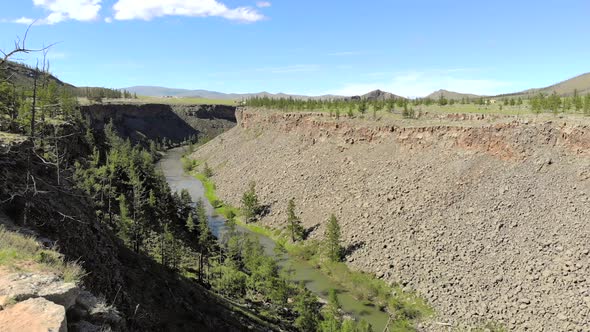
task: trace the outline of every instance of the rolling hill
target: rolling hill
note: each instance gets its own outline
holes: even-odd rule
[[[33,68],[19,63],[8,61],[3,66],[10,82],[11,82],[17,86],[26,86],[28,87],[33,86],[35,69]],[[50,74],[48,77],[48,81],[54,81],[59,86],[63,86],[72,88],[76,88],[74,86],[61,81],[56,77]]]
[[[406,98],[391,93],[380,90],[375,90],[361,96],[361,98],[369,100],[381,100],[394,99],[392,98],[399,99],[404,99]]]
[[[561,96],[569,96],[573,95],[576,89],[580,95],[584,95],[590,92],[590,73],[585,73],[558,83],[547,87],[534,89],[530,89],[523,91],[515,93],[503,95],[501,96],[515,96],[522,97],[526,98],[539,93],[542,93],[546,95],[551,94],[554,92]]]
[[[444,98],[449,99],[459,100],[464,98],[473,99],[482,97],[479,95],[464,93],[462,93],[441,89],[439,90],[434,92],[425,97],[425,98],[436,99],[440,98],[441,94],[442,94]]]

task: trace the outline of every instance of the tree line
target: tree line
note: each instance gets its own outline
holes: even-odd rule
[[[555,92],[549,95],[542,93],[537,94],[530,99],[531,110],[535,113],[540,113],[544,111],[550,111],[554,113],[565,112],[572,110],[579,113],[580,112],[590,117],[590,92],[584,96],[580,95],[576,88],[572,96],[561,97]]]

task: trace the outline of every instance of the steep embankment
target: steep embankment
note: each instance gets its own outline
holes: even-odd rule
[[[471,324],[490,320],[499,321],[511,330],[558,331],[583,330],[590,319],[590,259],[589,255],[590,229],[587,218],[590,212],[590,127],[579,119],[551,121],[506,118],[493,121],[477,116],[465,121],[454,121],[463,117],[449,116],[448,120],[408,120],[395,122],[333,119],[324,114],[274,113],[238,110],[238,126],[200,148],[192,157],[207,161],[214,171],[214,180],[221,198],[236,206],[250,181],[256,181],[261,202],[271,205],[271,213],[262,219],[262,224],[278,228],[285,227],[287,200],[294,196],[305,227],[320,226],[312,232],[312,237],[322,236],[327,217],[333,212],[340,220],[345,245],[356,249],[346,258],[350,266],[416,289],[433,304],[441,316],[437,320]]]
[[[176,105],[154,104],[135,105],[131,104],[97,104],[81,107],[81,111],[89,118],[93,128],[98,132],[102,132],[105,124],[112,120],[115,127],[121,136],[128,137],[134,142],[139,142],[145,139],[160,139],[165,138],[174,142],[180,142],[192,136],[207,137],[214,137],[236,125],[235,107],[222,105]]]
[[[54,168],[39,161],[34,154],[30,158],[37,162],[28,163],[28,157],[31,153],[32,145],[25,136],[0,134],[0,223],[10,223],[13,229],[26,230],[44,243],[48,247],[53,247],[63,254],[67,260],[78,262],[88,274],[82,278],[81,286],[113,305],[121,312],[124,322],[121,326],[121,330],[144,331],[241,331],[245,325],[257,331],[262,329],[247,317],[235,312],[230,304],[209,292],[194,282],[144,256],[131,251],[103,224],[98,221],[91,199],[70,183],[71,174],[63,174],[61,185],[57,183]],[[4,275],[2,262],[7,258],[0,254],[0,299],[5,295],[4,290],[12,291],[20,279],[31,277],[12,274]],[[26,303],[16,308],[24,313],[35,315],[39,309],[59,315],[62,309],[54,307],[49,309],[44,303]],[[67,145],[71,152],[81,149],[77,136],[63,135],[70,140]],[[13,315],[11,311],[0,314],[0,322],[13,321]],[[34,295],[25,288],[24,292],[30,297]],[[23,283],[28,285],[33,283],[32,279]]]

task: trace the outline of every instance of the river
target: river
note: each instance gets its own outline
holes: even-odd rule
[[[291,280],[298,283],[303,281],[308,290],[325,299],[330,289],[335,289],[343,311],[347,312],[358,319],[364,319],[372,325],[375,331],[382,331],[388,320],[388,315],[374,306],[366,305],[356,299],[348,292],[342,289],[323,273],[306,262],[285,255],[281,258],[277,257],[274,251],[275,243],[272,239],[239,227],[242,232],[250,233],[257,237],[264,248],[266,254],[277,258],[281,267],[287,267],[293,271]],[[213,234],[218,238],[223,234],[225,227],[225,219],[217,214],[204,195],[204,187],[199,180],[185,173],[182,166],[181,158],[185,150],[179,147],[167,151],[166,155],[159,161],[158,165],[163,171],[168,183],[173,191],[188,190],[193,200],[204,199],[209,220],[209,224]]]

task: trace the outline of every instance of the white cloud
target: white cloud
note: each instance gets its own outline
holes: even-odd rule
[[[406,97],[423,97],[437,90],[442,89],[464,93],[469,93],[485,95],[493,95],[501,93],[507,90],[514,85],[513,83],[491,79],[473,79],[454,75],[460,72],[467,71],[463,69],[452,69],[450,70],[428,71],[414,71],[395,74],[389,79],[383,79],[373,82],[353,83],[347,84],[340,88],[333,91],[328,91],[329,94],[346,95],[360,95],[376,89],[384,90],[399,95]],[[377,73],[380,75],[384,73]]]
[[[14,23],[29,24],[36,22],[36,24],[55,24],[66,20],[89,21],[95,20],[98,18],[102,0],[33,0],[34,6],[42,8],[49,11],[49,15],[45,18],[37,20],[31,18],[23,17],[13,21]]]
[[[15,23],[30,25],[31,24],[34,22],[34,19],[29,18],[25,17],[21,17],[21,18],[13,20],[12,22]]]
[[[113,19],[111,17],[107,17],[103,20],[107,23],[112,23]]]
[[[114,18],[118,20],[131,20],[135,19],[150,20],[157,17],[168,16],[178,16],[201,17],[216,16],[225,18],[231,20],[243,22],[255,22],[266,18],[255,9],[250,7],[239,7],[231,9],[222,3],[215,0],[118,0],[113,7],[115,13]]]
[[[256,3],[256,6],[259,8],[264,8],[271,7],[271,2],[265,1],[260,1]]]

